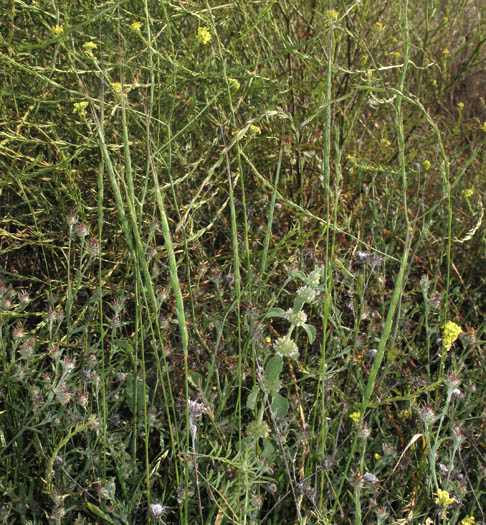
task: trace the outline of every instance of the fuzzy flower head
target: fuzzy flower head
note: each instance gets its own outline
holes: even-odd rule
[[[449,321],[444,325],[443,332],[443,347],[445,350],[449,350],[454,342],[458,339],[459,335],[461,335],[463,331],[460,326],[453,322]]]
[[[299,354],[298,348],[296,343],[288,337],[286,336],[278,338],[274,345],[274,349],[277,355],[284,357],[289,357],[292,359],[297,359]]]
[[[200,40],[203,45],[207,45],[212,39],[212,36],[208,27],[199,27],[197,31],[197,38]]]
[[[318,283],[316,287],[306,286],[308,285],[298,288],[297,293],[298,298],[303,302],[307,303],[311,303],[315,298],[317,294],[315,287],[316,289],[318,285]]]
[[[291,308],[286,311],[286,318],[292,326],[299,327],[301,327],[306,323],[307,317],[306,313],[303,311],[296,311],[292,308]]]

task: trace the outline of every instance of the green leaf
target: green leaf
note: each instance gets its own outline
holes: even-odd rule
[[[282,356],[275,356],[270,359],[267,363],[265,367],[265,373],[266,377],[270,380],[274,380],[278,378],[282,370],[283,366],[283,360]]]
[[[283,309],[276,307],[274,308],[272,308],[266,313],[265,318],[276,317],[285,318],[287,317],[286,313]]]
[[[277,418],[283,418],[288,414],[289,404],[286,398],[277,393],[272,396],[271,408],[273,415]]]
[[[275,453],[275,448],[272,443],[272,442],[269,438],[265,438],[264,441],[264,448],[262,452],[261,456],[266,459],[271,459],[274,457]]]
[[[259,388],[258,385],[254,385],[252,390],[248,396],[247,400],[246,405],[250,410],[254,410],[257,398],[259,392]]]
[[[306,332],[309,340],[309,342],[311,345],[314,341],[316,336],[316,332],[315,327],[309,324],[303,324],[302,326]]]
[[[88,501],[87,500],[87,505],[90,511],[92,512],[100,518],[113,525],[116,525],[116,522],[111,519],[110,516],[103,511],[98,507],[92,503]]]

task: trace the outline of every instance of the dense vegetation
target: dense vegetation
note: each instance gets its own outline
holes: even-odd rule
[[[5,1],[0,14],[0,356],[0,518],[2,523],[329,524],[486,523],[485,368],[485,281],[486,237],[483,218],[486,125],[485,82],[486,6],[482,0],[426,1],[219,0]]]

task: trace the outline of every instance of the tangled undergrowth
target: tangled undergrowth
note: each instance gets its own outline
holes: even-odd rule
[[[485,264],[484,195],[486,120],[484,98],[484,1],[373,2],[367,1],[175,1],[132,0],[60,2],[9,0],[0,17],[0,250],[0,350],[3,372],[0,378],[0,519],[2,523],[330,524],[486,524],[485,511]]]

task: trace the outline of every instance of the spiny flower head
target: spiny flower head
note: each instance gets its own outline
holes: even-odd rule
[[[463,332],[462,328],[454,322],[449,321],[444,325],[443,332],[443,348],[448,351],[452,346],[452,345]]]
[[[274,349],[277,355],[284,357],[289,357],[296,360],[299,354],[298,348],[296,343],[288,337],[284,336],[285,337],[281,337],[275,342]]]

